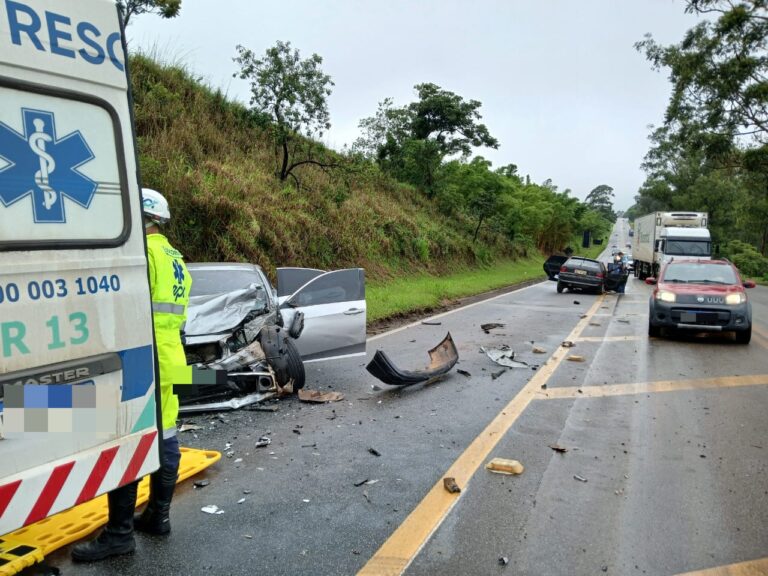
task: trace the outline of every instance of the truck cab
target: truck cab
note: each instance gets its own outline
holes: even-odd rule
[[[711,238],[709,230],[705,228],[690,228],[673,227],[661,229],[660,237],[656,242],[656,247],[655,251],[657,256],[656,263],[660,266],[676,258],[692,258],[704,260],[711,260]]]

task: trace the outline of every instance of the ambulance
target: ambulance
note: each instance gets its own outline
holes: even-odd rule
[[[119,12],[113,0],[0,0],[0,536],[89,500],[159,468],[157,389],[149,284],[125,42]]]

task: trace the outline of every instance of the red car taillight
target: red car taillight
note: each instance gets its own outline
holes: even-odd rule
[[[597,278],[604,278],[604,274],[602,272],[598,272],[596,275]]]
[[[560,271],[561,272],[566,272],[567,270],[566,266],[561,266]]]

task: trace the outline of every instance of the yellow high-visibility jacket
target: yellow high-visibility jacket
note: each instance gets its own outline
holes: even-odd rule
[[[159,366],[164,437],[174,436],[179,409],[178,397],[173,393],[173,385],[187,382],[192,377],[184,375],[190,370],[186,365],[186,358],[181,339],[180,331],[186,320],[187,309],[192,281],[181,255],[162,234],[148,234],[147,240],[150,286],[153,311],[153,319]]]

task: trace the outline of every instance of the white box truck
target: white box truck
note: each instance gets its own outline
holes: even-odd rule
[[[708,214],[704,212],[654,212],[635,219],[634,226],[635,232],[633,254],[635,275],[642,279],[652,276],[657,276],[662,265],[674,258],[711,259],[711,237],[708,228]]]
[[[124,37],[115,0],[6,0],[0,3],[0,536],[134,481],[159,467],[159,453],[152,316]]]

